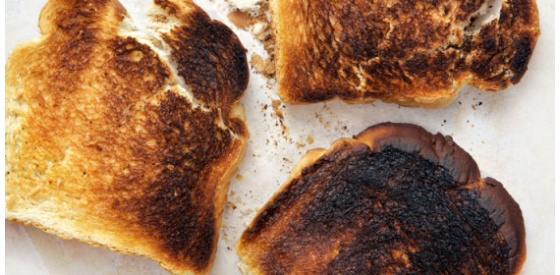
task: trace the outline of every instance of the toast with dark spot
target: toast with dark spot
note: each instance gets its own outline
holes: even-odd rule
[[[386,123],[370,127],[352,139],[336,140],[329,149],[315,149],[310,151],[295,165],[288,179],[259,212],[237,243],[237,252],[241,259],[240,269],[245,274],[257,275],[276,274],[519,274],[526,257],[525,231],[522,213],[518,205],[499,182],[490,178],[482,179],[476,162],[449,137],[440,134],[434,135],[415,125]]]
[[[236,35],[221,23],[210,19],[208,15],[191,1],[166,1],[156,0],[150,11],[150,25],[155,27],[142,32],[128,16],[126,11],[117,0],[50,0],[42,10],[39,21],[42,37],[17,45],[6,63],[6,219],[26,225],[32,225],[64,238],[73,239],[119,252],[149,257],[174,274],[206,274],[212,267],[229,183],[243,157],[249,133],[246,126],[243,107],[239,102],[246,88],[249,78],[245,50]]]
[[[270,6],[275,44],[276,77],[280,96],[285,102],[295,104],[306,104],[339,98],[349,103],[366,103],[379,99],[386,102],[394,102],[404,106],[438,108],[447,105],[456,98],[460,89],[466,84],[471,84],[480,89],[488,91],[497,91],[519,82],[526,71],[540,31],[536,0],[501,1],[501,9],[498,1],[474,0],[456,1],[446,0],[424,1],[404,1],[338,0],[334,1],[302,0],[289,1],[271,0]]]

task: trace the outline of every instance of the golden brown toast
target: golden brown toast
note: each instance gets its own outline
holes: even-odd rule
[[[446,0],[420,1],[337,0],[333,1],[305,0],[284,1],[271,0],[270,6],[275,44],[276,77],[280,96],[286,103],[303,104],[325,101],[338,98],[350,103],[365,103],[379,99],[386,102],[394,102],[404,106],[438,108],[447,105],[456,98],[460,89],[466,84],[471,84],[480,89],[488,91],[497,91],[519,82],[526,70],[540,32],[536,0],[501,1],[501,9],[498,1],[473,0],[459,1]],[[499,14],[492,20],[493,12]]]
[[[329,149],[315,149],[310,151],[295,165],[288,179],[259,212],[237,243],[237,252],[241,259],[240,269],[245,274],[257,275],[272,274],[519,274],[526,257],[525,232],[522,214],[518,205],[499,182],[490,178],[482,179],[476,162],[449,137],[439,134],[433,135],[416,125],[384,123],[368,128],[352,139],[336,140]]]
[[[151,34],[140,32],[118,0],[50,0],[42,10],[38,21],[42,36],[17,46],[6,63],[6,219],[26,225],[32,225],[64,238],[77,240],[119,252],[144,256],[153,259],[170,272],[178,274],[204,274],[210,270],[214,258],[229,181],[243,157],[248,136],[243,107],[239,102],[248,83],[248,71],[245,50],[233,32],[220,22],[212,21],[205,12],[189,0],[175,1],[156,0],[150,12]]]

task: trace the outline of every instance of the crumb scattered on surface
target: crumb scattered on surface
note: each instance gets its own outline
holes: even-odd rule
[[[311,144],[315,141],[314,140],[312,136],[308,136],[306,139],[306,141],[310,144]]]
[[[244,29],[248,26],[248,14],[245,12],[237,11],[235,11],[230,13],[226,16],[234,23],[235,26],[239,28]]]
[[[274,57],[274,37],[269,19],[270,19],[269,6],[268,1],[263,1],[265,2],[259,3],[259,9],[254,9],[248,13],[239,11],[228,14],[228,18],[237,26],[240,28],[249,30],[257,39],[263,43],[264,49],[268,52],[269,59],[265,60],[261,57],[262,63],[252,57],[250,63],[260,72],[271,80],[272,80],[275,72]]]
[[[230,240],[228,234],[224,232],[223,238],[224,242],[228,245],[230,244]]]
[[[476,110],[476,107],[473,103],[472,108],[474,110]]]
[[[257,54],[253,54],[251,57],[250,63],[257,71],[266,75],[270,76],[274,75],[275,71],[275,68],[274,63],[269,60],[266,60],[262,58],[263,57]]]
[[[257,20],[252,26],[251,32],[258,40],[262,41],[266,41],[267,39],[271,34],[270,25],[268,21],[263,21]]]
[[[297,142],[295,143],[297,144],[295,144],[298,149],[303,147],[307,145],[305,143]]]
[[[278,109],[278,108],[281,104],[281,102],[282,101],[273,99],[272,102],[272,106],[274,109]]]
[[[240,181],[243,180],[243,176],[239,174],[236,175],[236,180]]]
[[[254,212],[254,209],[248,206],[242,206],[240,209],[240,213],[244,216],[246,216]]]
[[[273,99],[271,104],[274,110],[274,112],[273,114],[282,119],[284,119],[284,115],[282,110],[280,109],[281,101],[279,100],[275,100]]]
[[[233,210],[237,209],[237,206],[233,203],[229,201],[227,202],[227,206],[233,209]]]
[[[266,51],[272,56],[274,52],[274,37],[272,33],[271,25],[269,21],[269,6],[268,2],[264,2],[261,6],[255,13],[251,15],[249,23],[252,27],[251,32],[256,38],[263,42]]]
[[[322,115],[321,115],[317,113],[315,113],[315,117],[318,118],[321,124],[323,123],[323,119]]]

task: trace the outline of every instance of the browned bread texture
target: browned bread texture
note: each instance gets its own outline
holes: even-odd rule
[[[295,165],[288,179],[259,212],[237,243],[237,252],[241,260],[240,269],[245,274],[257,275],[270,274],[519,274],[526,257],[524,222],[520,208],[500,183],[490,178],[482,179],[476,162],[449,137],[439,134],[433,135],[416,125],[385,123],[368,128],[352,139],[336,140],[329,149],[315,149],[310,151]]]
[[[208,15],[191,1],[155,1],[148,16],[153,33],[140,32],[117,0],[50,0],[42,9],[39,20],[40,37],[17,46],[6,63],[6,219],[26,225],[32,225],[64,238],[73,239],[119,252],[144,256],[154,260],[170,272],[178,274],[203,274],[209,271],[213,263],[229,181],[243,157],[248,136],[243,107],[239,102],[247,85],[248,73],[245,50],[234,33],[221,23],[210,19]]]
[[[291,1],[271,0],[270,6],[275,44],[276,75],[280,97],[287,103],[304,104],[324,101],[339,98],[349,103],[365,103],[379,99],[386,102],[394,102],[404,106],[438,108],[447,105],[456,98],[460,89],[466,84],[471,84],[482,90],[497,91],[519,82],[526,71],[540,31],[536,0],[501,1],[501,10],[498,1],[475,0],[455,1],[451,0],[417,1],[337,0],[331,1],[309,0],[297,0]]]

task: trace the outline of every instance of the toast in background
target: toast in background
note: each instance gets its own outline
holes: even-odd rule
[[[355,1],[339,0],[334,1],[302,0],[287,1],[269,0],[275,44],[274,53],[279,93],[284,102],[295,104],[306,104],[339,98],[349,103],[366,103],[379,99],[386,102],[394,102],[404,106],[438,108],[447,105],[456,98],[460,89],[468,83],[482,90],[497,91],[519,82],[526,71],[538,37],[540,33],[538,12],[535,0],[505,1],[451,1],[447,0],[431,1],[382,1],[360,0]]]
[[[500,183],[490,178],[481,178],[479,169],[472,157],[448,137],[429,133],[417,125],[384,123],[368,128],[353,138],[338,139],[327,149],[312,149],[293,168],[288,179],[259,211],[236,245],[241,262],[239,266],[243,274],[258,275],[275,274],[519,274],[526,257],[525,230],[523,216],[519,206]]]

